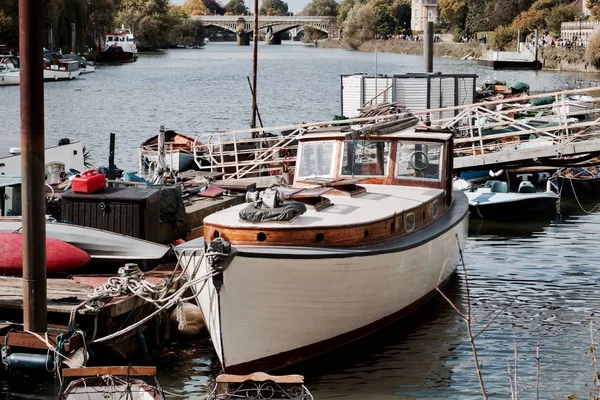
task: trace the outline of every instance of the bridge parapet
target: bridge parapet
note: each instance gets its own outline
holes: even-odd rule
[[[281,33],[297,27],[310,27],[325,32],[331,37],[335,37],[339,36],[339,29],[335,18],[327,16],[259,16],[258,29],[270,27],[274,33]],[[207,26],[216,26],[238,34],[245,33],[249,33],[254,31],[254,20],[253,16],[225,16],[205,15],[203,16],[192,16],[193,19],[201,20]]]

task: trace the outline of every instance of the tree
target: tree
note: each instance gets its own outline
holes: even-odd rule
[[[302,10],[303,11],[299,14],[309,16],[324,16],[337,17],[338,13],[339,5],[335,0],[313,0]]]
[[[194,16],[204,15],[210,13],[205,3],[201,0],[186,0],[180,8],[189,15]]]
[[[208,9],[211,14],[222,15],[226,12],[225,11],[224,9],[217,1],[213,0],[204,0],[204,4]]]
[[[375,19],[375,24],[374,28],[376,34],[385,35],[394,34],[396,30],[397,24],[396,20],[391,13],[390,5],[388,0],[372,0],[371,3],[372,8]]]
[[[570,5],[559,5],[552,9],[550,13],[546,19],[546,24],[549,30],[557,35],[560,35],[562,22],[572,21],[576,19],[579,14],[575,8]]]
[[[275,15],[280,16],[285,15],[288,11],[288,4],[281,0],[263,0],[262,5],[260,9],[260,15],[267,15],[267,10],[271,10],[269,15]]]
[[[390,7],[390,12],[397,22],[397,26],[396,31],[397,34],[408,34],[410,30],[411,16],[411,0],[395,0]]]
[[[481,31],[488,31],[488,23],[489,17],[486,17],[485,10],[487,4],[486,0],[471,0],[469,4],[465,25],[466,29],[468,33],[473,33]]]
[[[497,50],[502,51],[506,50],[513,41],[516,42],[517,32],[513,27],[509,26],[502,26],[495,29],[494,32],[493,39],[491,44],[493,48]]]
[[[140,49],[155,50],[162,47],[167,47],[169,43],[169,30],[172,24],[172,18],[169,14],[169,4],[168,0],[122,0],[121,8],[117,15],[116,20],[118,25],[134,28],[137,42]]]
[[[350,11],[343,25],[344,39],[345,43],[353,49],[357,49],[364,42],[374,38],[376,19],[371,4],[364,4],[357,3]]]
[[[171,44],[181,46],[196,46],[204,44],[204,27],[201,21],[191,19],[187,18],[179,21],[170,32],[170,40]]]
[[[466,21],[468,13],[468,5],[467,0],[439,0],[439,8],[441,17],[447,21],[453,31],[457,34],[461,34],[466,33]]]
[[[224,9],[234,15],[242,15],[246,14],[247,10],[247,8],[244,0],[231,0],[225,5]]]
[[[357,3],[362,5],[366,4],[367,0],[343,0],[339,7],[338,8],[338,22],[339,26],[343,26],[343,24],[347,18],[347,17],[349,13]]]
[[[531,31],[535,29],[543,29],[547,23],[545,21],[548,14],[548,10],[538,9],[533,9],[533,8],[526,11],[521,12],[514,20],[512,24],[513,28],[523,31]]]
[[[10,49],[18,49],[19,43],[18,8],[18,2],[14,1],[10,1],[6,2],[0,2],[0,43],[7,45]]]

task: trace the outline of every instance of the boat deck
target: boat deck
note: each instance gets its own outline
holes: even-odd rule
[[[293,229],[302,228],[335,227],[369,223],[385,219],[425,203],[442,194],[444,190],[429,188],[376,185],[360,185],[367,189],[366,193],[353,197],[346,195],[331,195],[326,192],[323,196],[331,201],[332,205],[319,211],[308,207],[307,211],[295,220],[287,222],[260,222],[260,228],[286,228]],[[255,223],[242,221],[239,217],[239,211],[249,205],[242,204],[208,216],[204,219],[205,224],[214,224],[220,226],[241,228],[255,226]]]

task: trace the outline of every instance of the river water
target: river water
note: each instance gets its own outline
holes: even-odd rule
[[[508,362],[514,372],[515,342],[520,397],[534,398],[537,379],[536,344],[540,339],[540,398],[561,398],[574,393],[586,398],[593,383],[593,371],[589,353],[591,314],[600,310],[600,287],[598,283],[600,255],[595,236],[600,233],[600,213],[586,214],[577,203],[566,205],[563,216],[535,223],[494,223],[472,220],[469,239],[464,253],[476,330],[483,328],[491,320],[485,316],[495,310],[499,315],[476,340],[486,390],[496,398],[509,398]],[[72,82],[48,83],[45,88],[46,126],[47,143],[66,137],[83,141],[91,151],[96,165],[107,159],[109,132],[117,133],[117,165],[130,171],[137,166],[137,147],[141,141],[157,132],[159,125],[190,134],[247,127],[250,117],[250,97],[246,76],[251,74],[252,47],[239,47],[229,43],[211,43],[201,50],[177,50],[143,56],[134,64],[101,68],[95,73]],[[435,299],[417,313],[378,334],[286,371],[305,375],[309,389],[317,399],[457,399],[481,398],[466,327],[458,314],[442,299]],[[298,44],[259,47],[258,103],[265,126],[328,120],[340,112],[340,73],[375,72],[375,54],[311,48]],[[162,385],[167,390],[192,399],[202,399],[211,388],[217,372],[216,358],[206,338],[176,343],[156,356]],[[433,69],[444,72],[477,73],[482,80],[488,77],[526,81],[534,91],[565,88],[575,80],[600,81],[600,75],[523,71],[492,71],[478,68],[474,62],[436,58]],[[26,377],[6,379],[0,377],[0,399],[53,398],[57,384]],[[1,87],[0,92],[3,100],[0,135],[19,133],[19,87]],[[422,71],[421,57],[379,53],[378,72],[387,74]],[[467,308],[467,287],[464,273],[460,270],[446,288],[449,298],[464,313]],[[582,207],[592,209],[593,202]]]

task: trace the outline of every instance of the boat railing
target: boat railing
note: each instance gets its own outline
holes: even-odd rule
[[[467,105],[425,110],[410,111],[423,121],[430,121],[432,125],[451,129],[454,133],[455,168],[465,168],[470,165],[475,166],[506,162],[519,162],[525,160],[580,154],[584,152],[600,152],[600,130],[596,128],[600,122],[600,108],[578,110],[574,119],[567,110],[570,95],[600,92],[600,88],[593,87],[504,99]],[[263,173],[275,175],[283,172],[282,167],[295,165],[297,144],[297,139],[314,129],[321,129],[350,124],[368,124],[398,118],[398,113],[363,118],[231,131],[201,134],[194,141],[193,150],[195,161],[199,168],[204,171],[224,173],[224,179],[237,179]],[[554,96],[554,103],[543,105],[528,105],[531,99]],[[600,98],[590,97],[587,102],[599,103]],[[267,132],[287,131],[285,134],[272,135]],[[572,143],[586,143],[576,147]]]
[[[294,167],[296,160],[297,140],[305,134],[310,131],[355,123],[370,123],[397,118],[399,115],[387,115],[357,119],[319,122],[304,124],[280,126],[265,128],[245,129],[227,132],[205,133],[197,136],[193,146],[194,158],[198,168],[203,171],[212,172],[222,172],[224,180],[239,179],[255,175],[260,173],[274,175],[285,172],[286,167]],[[279,132],[285,132],[281,134],[270,134],[270,132]]]

